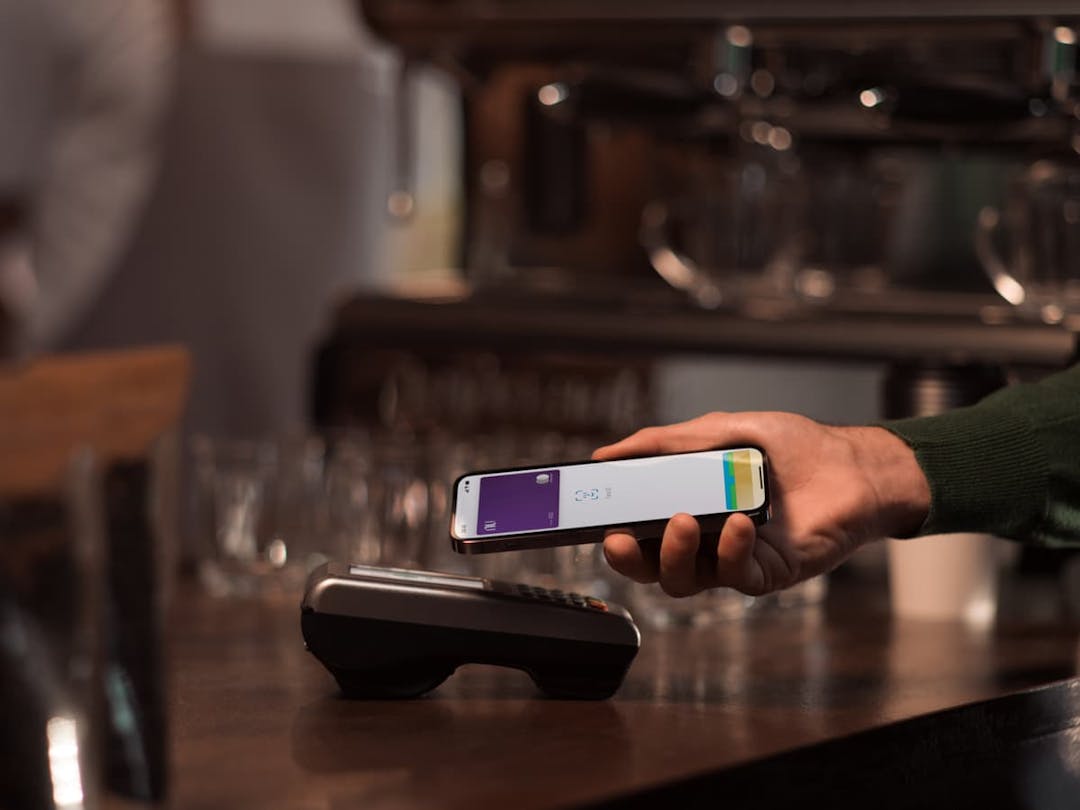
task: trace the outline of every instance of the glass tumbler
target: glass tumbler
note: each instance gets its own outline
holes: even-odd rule
[[[279,568],[280,549],[272,543],[272,490],[277,463],[277,450],[274,444],[261,441],[197,437],[192,444],[195,468],[198,530],[203,536],[199,573],[203,586],[216,595],[248,596],[257,594],[266,584],[267,575]]]
[[[106,562],[100,478],[89,452],[76,454],[58,492],[0,493],[0,710],[4,718],[0,726],[0,806],[13,808],[94,807],[101,799],[105,761],[105,708],[103,687]]]
[[[409,436],[382,437],[376,442],[373,454],[373,466],[370,478],[371,520],[365,542],[354,557],[356,563],[415,568],[426,564],[425,554],[430,533],[430,495],[425,446]]]

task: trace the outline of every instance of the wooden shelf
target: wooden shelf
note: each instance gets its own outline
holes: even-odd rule
[[[354,347],[463,350],[540,351],[660,356],[676,354],[765,356],[857,361],[1016,365],[1055,368],[1066,366],[1076,354],[1076,336],[1064,328],[1011,320],[995,300],[974,296],[915,296],[890,295],[882,298],[877,310],[795,309],[769,301],[749,314],[647,306],[641,303],[585,304],[558,298],[467,295],[457,300],[436,301],[373,295],[356,296],[338,310],[330,342]]]

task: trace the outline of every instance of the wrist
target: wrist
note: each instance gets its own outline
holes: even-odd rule
[[[926,520],[930,509],[931,497],[929,484],[912,448],[898,436],[883,428],[875,427],[849,428],[857,466],[862,472],[873,495],[875,515],[873,522],[880,537],[909,537],[915,535]]]

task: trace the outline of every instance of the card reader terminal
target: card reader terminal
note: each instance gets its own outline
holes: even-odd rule
[[[308,580],[301,608],[301,629],[308,649],[333,674],[344,694],[351,697],[398,698],[416,697],[437,687],[460,666],[469,663],[491,664],[525,670],[541,690],[552,697],[594,699],[609,698],[619,687],[640,646],[640,633],[626,609],[588,596],[525,585],[443,573],[331,563],[315,568]]]

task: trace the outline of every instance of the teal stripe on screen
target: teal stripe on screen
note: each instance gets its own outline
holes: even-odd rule
[[[737,509],[736,484],[734,470],[734,463],[731,454],[725,454],[723,458],[723,471],[725,494],[727,509],[732,510]]]

